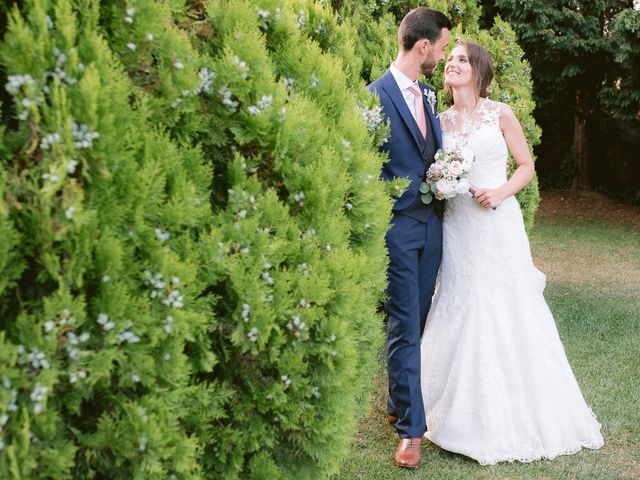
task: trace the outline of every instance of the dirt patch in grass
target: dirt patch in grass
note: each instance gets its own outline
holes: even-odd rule
[[[549,282],[566,283],[579,285],[605,293],[629,294],[636,293],[640,295],[640,262],[636,263],[627,262],[623,260],[613,262],[611,256],[605,256],[599,257],[590,252],[581,251],[579,247],[572,249],[560,249],[554,252],[547,252],[537,253],[534,244],[534,262],[539,270],[545,273]]]
[[[601,194],[590,192],[544,191],[541,196],[541,203],[536,216],[536,224],[531,236],[531,244],[536,266],[547,275],[548,281],[578,285],[594,289],[602,293],[636,293],[640,295],[640,243],[620,241],[619,236],[624,235],[626,239],[636,231],[640,233],[640,208],[630,205],[617,202]],[[548,235],[537,235],[536,228],[541,230],[560,223],[567,224],[562,236]],[[594,225],[594,231],[590,231],[590,222],[597,222],[598,226]],[[594,237],[592,241],[585,240],[585,235]]]
[[[553,221],[556,217],[570,217],[580,220],[596,219],[621,224],[640,229],[640,207],[616,201],[600,193],[563,190],[546,190],[541,193],[541,202],[536,215],[539,220]]]

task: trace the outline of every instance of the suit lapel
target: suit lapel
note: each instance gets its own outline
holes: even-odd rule
[[[417,124],[411,113],[401,92],[393,76],[388,69],[383,78],[382,86],[386,92],[396,108],[404,122],[410,131],[414,140],[421,150],[425,143],[420,132]]]
[[[442,148],[442,135],[439,121],[435,113],[435,105],[434,107],[434,111],[432,114],[431,105],[427,101],[426,95],[423,95],[423,102],[424,108],[430,123],[430,126],[433,130],[435,142],[435,146],[436,150]],[[419,82],[422,91],[424,92],[426,86]]]

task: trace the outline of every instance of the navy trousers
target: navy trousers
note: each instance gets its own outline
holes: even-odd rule
[[[387,361],[389,392],[388,401],[388,413],[399,417],[396,428],[400,438],[420,438],[426,430],[426,422],[421,389],[421,364],[420,343],[435,286],[436,278],[442,255],[442,224],[436,213],[432,210],[425,223],[408,216],[396,213],[392,220],[392,225],[386,236],[389,257],[387,299],[385,306],[388,332],[387,345]]]

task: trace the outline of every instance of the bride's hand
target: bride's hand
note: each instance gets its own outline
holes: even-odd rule
[[[499,189],[475,189],[473,193],[473,198],[482,206],[486,208],[491,208],[495,209],[500,205],[505,198],[502,193]]]

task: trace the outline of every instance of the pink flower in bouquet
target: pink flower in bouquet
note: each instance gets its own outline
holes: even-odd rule
[[[442,178],[444,171],[446,167],[445,163],[441,160],[438,160],[431,164],[428,170],[427,174],[427,178],[429,182],[433,183],[441,178]]]
[[[463,172],[463,167],[461,162],[459,161],[454,161],[449,164],[449,172],[455,177],[456,177],[460,176]]]

